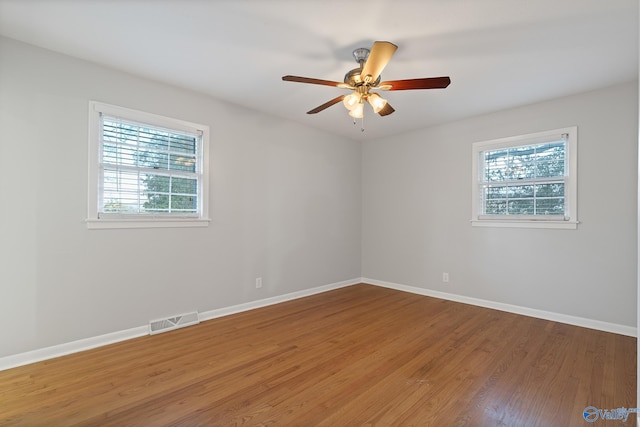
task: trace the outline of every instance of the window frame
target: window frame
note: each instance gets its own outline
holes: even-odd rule
[[[89,101],[89,107],[88,190],[88,216],[86,220],[87,228],[92,229],[125,228],[157,228],[180,227],[205,227],[209,225],[208,210],[209,168],[209,138],[210,132],[208,126],[191,122],[95,101]],[[201,168],[201,172],[198,176],[198,199],[199,213],[186,215],[182,214],[112,213],[98,213],[101,179],[101,132],[102,126],[101,114],[120,118],[142,124],[185,132],[201,133],[201,154],[197,160]]]
[[[576,229],[579,223],[577,213],[577,146],[578,130],[576,125],[564,128],[484,141],[474,142],[472,146],[472,207],[471,225],[479,227],[541,228],[568,229]],[[558,215],[484,215],[482,209],[484,198],[482,189],[484,181],[480,175],[481,169],[482,155],[485,151],[540,144],[553,141],[566,134],[565,159],[564,191],[565,214],[559,218]],[[549,181],[555,180],[551,177]]]

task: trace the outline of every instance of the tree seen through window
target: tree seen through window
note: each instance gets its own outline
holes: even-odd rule
[[[488,215],[563,215],[565,211],[565,162],[566,144],[564,140],[560,140],[542,144],[530,145],[487,151],[483,151],[483,173],[484,205],[483,214]]]

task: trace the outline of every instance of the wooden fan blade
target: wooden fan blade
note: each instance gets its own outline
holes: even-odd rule
[[[377,113],[381,116],[386,116],[394,112],[396,110],[388,103]]]
[[[399,80],[381,82],[378,86],[383,90],[402,90],[425,89],[431,89],[446,88],[451,82],[449,77],[436,77],[432,78],[423,78]],[[383,86],[391,86],[388,88]]]
[[[297,76],[287,75],[282,77],[282,81],[287,81],[305,83],[331,86],[335,87],[344,83],[319,79],[303,77]]]
[[[327,108],[340,102],[344,99],[345,95],[341,95],[307,112],[307,114],[315,114]]]
[[[397,49],[397,46],[389,42],[383,41],[376,41],[373,46],[369,54],[368,58],[363,67],[361,74],[361,79],[366,83],[374,83]]]

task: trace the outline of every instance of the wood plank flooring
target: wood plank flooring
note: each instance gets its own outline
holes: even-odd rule
[[[205,322],[180,330],[144,337],[80,353],[0,372],[0,426],[227,426],[240,425],[325,426],[390,425],[409,426],[636,426],[634,413],[627,420],[586,422],[582,412],[588,405],[601,409],[634,408],[636,404],[636,338],[613,334],[362,284]]]

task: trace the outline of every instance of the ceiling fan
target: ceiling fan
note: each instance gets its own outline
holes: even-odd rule
[[[395,44],[385,41],[375,41],[371,50],[364,48],[359,48],[353,51],[353,56],[360,66],[346,73],[343,83],[333,81],[288,75],[281,77],[285,81],[331,86],[354,91],[350,94],[339,96],[307,112],[307,114],[315,114],[342,101],[344,105],[349,111],[349,115],[355,118],[362,118],[364,113],[364,101],[368,102],[376,113],[383,117],[394,112],[394,108],[373,89],[384,90],[405,90],[446,88],[450,83],[450,77],[435,77],[385,81],[381,82],[380,74],[398,48]]]

